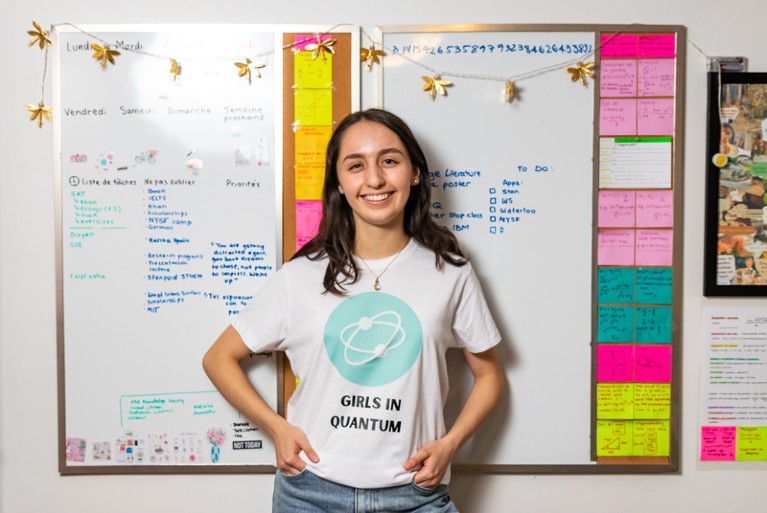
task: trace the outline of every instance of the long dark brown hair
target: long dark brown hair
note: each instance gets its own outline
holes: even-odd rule
[[[420,179],[417,185],[411,185],[411,192],[405,207],[404,232],[418,243],[434,252],[436,268],[441,269],[445,261],[456,266],[463,266],[467,262],[455,236],[446,228],[435,223],[430,215],[431,196],[428,164],[419,143],[406,123],[396,115],[382,109],[369,109],[350,114],[340,122],[330,139],[326,150],[325,175],[322,197],[322,217],[317,235],[296,252],[292,259],[305,256],[313,261],[328,256],[328,263],[323,281],[325,291],[338,295],[345,294],[344,284],[353,284],[361,277],[352,257],[356,232],[352,210],[345,197],[340,193],[337,166],[342,139],[347,129],[357,123],[365,120],[381,124],[394,132],[402,142],[414,167],[419,173]]]

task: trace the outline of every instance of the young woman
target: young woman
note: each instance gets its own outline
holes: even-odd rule
[[[494,408],[505,382],[494,347],[501,340],[471,265],[465,259],[454,236],[431,220],[428,168],[424,154],[409,128],[399,117],[374,108],[348,115],[339,125],[328,143],[323,198],[323,216],[318,235],[302,248],[257,293],[249,306],[238,315],[209,350],[202,363],[212,382],[233,406],[267,432],[275,442],[277,468],[273,501],[274,513],[386,511],[457,512],[447,492],[451,459]],[[300,384],[288,403],[287,419],[278,415],[260,397],[241,370],[240,361],[252,351],[285,350]],[[448,389],[445,353],[451,347],[461,348],[474,378],[473,388],[455,423],[447,432],[442,412]]]

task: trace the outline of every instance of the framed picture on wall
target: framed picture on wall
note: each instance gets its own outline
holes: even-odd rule
[[[764,186],[767,181],[767,73],[713,73],[709,74],[708,95],[708,138],[707,151],[704,278],[704,296],[767,296],[767,194]]]

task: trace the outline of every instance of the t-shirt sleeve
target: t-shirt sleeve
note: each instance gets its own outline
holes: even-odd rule
[[[474,270],[469,266],[467,278],[460,292],[453,325],[453,330],[457,347],[464,348],[473,353],[478,353],[494,347],[500,342],[501,337],[488,306],[480,284]]]
[[[247,347],[255,352],[278,350],[284,350],[285,343],[288,331],[288,279],[286,270],[284,267],[273,275],[267,281],[256,293],[245,308],[233,318],[232,325],[242,338]]]

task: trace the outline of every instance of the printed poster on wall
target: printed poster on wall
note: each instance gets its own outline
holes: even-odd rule
[[[63,356],[65,471],[77,466],[177,466],[272,465],[274,451],[270,439],[224,400],[202,371],[201,361],[205,351],[278,266],[279,207],[276,190],[281,178],[281,48],[273,31],[254,26],[178,26],[160,30],[135,27],[76,29],[68,26],[57,31],[56,115],[60,156],[60,229],[61,259],[60,350]],[[271,406],[277,408],[277,359],[272,353],[254,354],[245,365],[250,379]]]
[[[749,308],[709,308],[703,311],[703,339],[701,359],[701,392],[699,422],[700,429],[699,457],[700,461],[767,461],[767,370],[767,312],[764,308],[753,307]]]

